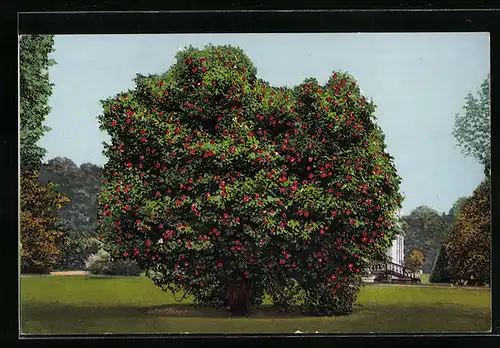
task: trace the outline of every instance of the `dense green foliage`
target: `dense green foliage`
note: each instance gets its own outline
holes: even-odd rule
[[[64,220],[66,229],[72,234],[86,233],[94,236],[97,228],[97,222],[98,194],[101,188],[103,177],[102,170],[99,166],[88,163],[84,163],[79,167],[71,160],[67,158],[55,157],[44,164],[40,170],[39,181],[43,183],[51,182],[57,185],[56,190],[69,198],[72,201],[61,210],[59,217]]]
[[[456,114],[454,128],[452,134],[456,139],[458,145],[464,155],[474,158],[485,167],[485,173],[489,172],[491,164],[491,116],[490,77],[489,74],[481,85],[476,96],[469,92],[465,99],[466,101],[463,107],[464,112]]]
[[[98,241],[98,238],[89,233],[85,232],[76,233],[70,232],[65,235],[63,242],[61,244],[61,258],[57,268],[64,270],[81,270],[85,269],[85,260],[92,254],[97,253],[100,248],[102,243]]]
[[[455,283],[460,284],[479,285],[490,284],[491,244],[491,200],[490,177],[487,177],[476,189],[471,197],[466,201],[461,210],[458,221],[450,236],[446,249],[449,262],[449,268],[451,280]]]
[[[432,283],[448,283],[451,281],[448,268],[448,258],[446,248],[446,244],[442,244],[437,254],[432,270],[429,280]]]
[[[374,105],[363,97],[354,79],[346,73],[333,73],[325,85],[321,87],[315,79],[307,79],[295,88],[275,88],[256,77],[256,68],[239,48],[209,46],[202,50],[191,48],[178,52],[175,63],[165,75],[137,76],[135,89],[103,101],[104,112],[99,118],[101,128],[109,133],[112,143],[106,146],[105,182],[100,199],[101,235],[112,255],[137,260],[158,286],[175,291],[181,289],[194,297],[197,305],[225,306],[227,285],[240,279],[249,279],[252,285],[251,304],[259,304],[265,291],[292,278],[305,292],[305,308],[312,313],[329,315],[349,313],[359,290],[361,270],[365,267],[365,258],[373,254],[375,249],[388,247],[394,238],[393,224],[395,213],[400,207],[399,178],[385,147],[383,133],[375,123]]]
[[[412,249],[418,249],[423,252],[425,259],[422,269],[424,273],[430,273],[438,250],[440,246],[447,238],[449,234],[450,227],[445,218],[432,208],[425,206],[416,207],[409,215],[402,217],[406,224],[405,239],[405,252],[406,256]]]
[[[50,111],[48,104],[48,99],[52,92],[52,84],[50,83],[48,70],[51,65],[55,64],[55,61],[48,57],[53,50],[53,36],[49,35],[24,35],[20,37],[20,56],[19,60],[20,90],[20,149],[21,169],[31,171],[39,169],[46,151],[37,144],[39,140],[50,128],[46,127],[43,123]]]

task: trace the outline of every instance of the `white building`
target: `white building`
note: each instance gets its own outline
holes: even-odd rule
[[[404,264],[404,236],[401,234],[397,236],[397,237],[390,249],[387,252],[387,256],[389,257],[389,261],[397,264],[403,266]]]
[[[392,246],[388,249],[387,254],[388,258],[389,256],[389,261],[397,264],[403,266],[405,258],[404,253],[404,234],[402,233],[397,236],[397,237],[394,241]],[[401,210],[398,214],[399,219],[402,215],[403,215]]]

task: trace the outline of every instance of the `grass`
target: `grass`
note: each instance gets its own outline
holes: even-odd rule
[[[489,332],[491,324],[491,298],[489,289],[479,289],[373,285],[364,287],[359,295],[357,303],[351,315],[340,317],[308,317],[295,314],[275,315],[264,307],[248,317],[230,318],[226,313],[209,309],[194,309],[189,298],[177,304],[172,295],[155,287],[149,279],[142,277],[104,277],[67,276],[63,277],[21,277],[21,321],[23,334],[103,334],[184,333],[292,333],[298,330],[307,333],[349,333],[454,332]]]

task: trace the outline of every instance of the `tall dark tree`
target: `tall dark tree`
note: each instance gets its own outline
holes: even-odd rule
[[[446,240],[449,230],[448,225],[443,217],[435,210],[427,206],[420,206],[415,209],[408,215],[403,218],[407,225],[405,236],[405,255],[414,249],[419,249],[424,252],[425,260],[422,269],[424,273],[430,273],[432,269],[433,264],[437,251],[442,243]]]
[[[37,144],[40,139],[50,128],[43,124],[50,111],[48,104],[48,99],[52,93],[53,84],[50,82],[48,69],[56,62],[48,56],[54,51],[53,47],[54,41],[53,36],[49,35],[30,35],[20,37],[20,64],[19,68],[20,80],[20,145],[21,169],[30,171],[39,169],[46,151]]]
[[[491,114],[490,101],[490,77],[489,74],[481,85],[475,97],[471,92],[466,97],[462,113],[457,113],[455,117],[455,124],[452,134],[456,139],[462,153],[466,156],[474,158],[485,167],[485,173],[489,172],[491,161],[490,157],[491,149],[490,140],[491,136],[490,125]]]
[[[435,283],[450,283],[449,264],[446,248],[446,244],[442,244],[436,256],[433,267],[430,277],[430,282]]]

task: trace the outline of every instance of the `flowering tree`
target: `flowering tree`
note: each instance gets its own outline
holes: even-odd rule
[[[260,304],[265,291],[272,292],[292,279],[305,293],[304,307],[313,313],[328,315],[349,313],[359,288],[363,260],[377,249],[388,247],[395,237],[392,224],[395,211],[400,208],[399,179],[389,154],[385,152],[384,137],[373,116],[375,106],[361,95],[354,79],[346,73],[334,73],[323,87],[313,78],[294,88],[275,88],[256,77],[256,69],[250,60],[240,49],[228,46],[208,46],[202,50],[189,48],[177,54],[175,63],[166,74],[136,77],[136,88],[103,102],[104,113],[99,117],[101,128],[109,133],[112,144],[106,144],[105,182],[100,198],[100,234],[113,255],[136,259],[157,285],[166,290],[183,290],[194,297],[197,304],[218,307],[227,304],[227,288],[244,280],[252,285],[248,305]],[[273,296],[277,302],[284,296]]]

